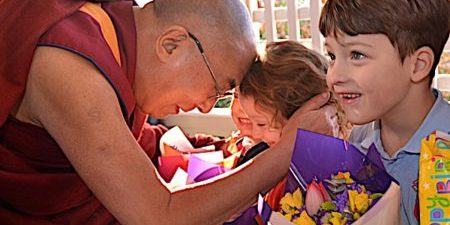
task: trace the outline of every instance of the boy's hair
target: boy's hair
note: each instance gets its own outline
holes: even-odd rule
[[[323,36],[327,36],[331,35],[335,36],[340,32],[353,36],[360,34],[383,34],[387,36],[391,42],[398,50],[402,63],[406,57],[421,47],[426,46],[430,47],[433,51],[434,55],[434,63],[430,73],[430,80],[433,78],[436,68],[445,45],[449,36],[450,26],[450,0],[348,0],[328,0],[325,4],[322,11],[319,24],[319,28]]]
[[[241,96],[248,96],[253,98],[256,106],[274,113],[274,117],[271,122],[271,127],[278,127],[281,123],[282,119],[287,119],[291,117],[294,112],[306,102],[313,97],[328,90],[326,82],[326,73],[328,66],[327,60],[319,54],[294,41],[286,41],[282,42],[275,42],[269,43],[266,47],[265,54],[256,61],[252,65],[239,86],[239,92]],[[342,110],[339,110],[338,123],[343,125],[344,121]],[[336,99],[332,98],[329,103],[337,105]],[[346,137],[341,131],[341,136]]]

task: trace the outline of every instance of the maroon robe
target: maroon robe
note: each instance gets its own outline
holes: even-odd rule
[[[131,1],[118,2],[103,4],[103,8],[111,18],[116,30],[119,44],[122,66],[117,64],[99,29],[98,23],[88,15],[76,10],[85,2],[74,0],[28,0],[14,1],[10,0],[0,3],[0,19],[2,23],[0,49],[0,88],[2,93],[0,100],[0,224],[117,224],[116,220],[100,203],[77,174],[59,146],[45,129],[19,121],[8,115],[14,105],[23,94],[35,46],[51,46],[61,48],[76,53],[93,63],[115,90],[122,110],[123,116],[135,137],[149,156],[154,155],[157,141],[166,128],[151,126],[145,123],[146,116],[136,108],[131,85],[135,73],[136,43],[136,34]]]

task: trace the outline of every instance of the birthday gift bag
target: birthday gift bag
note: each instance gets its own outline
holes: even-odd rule
[[[419,193],[420,215],[420,224],[433,225],[450,224],[450,135],[437,131],[431,134],[422,140],[419,170]]]

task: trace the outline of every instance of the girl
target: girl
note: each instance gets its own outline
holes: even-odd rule
[[[328,90],[326,82],[327,62],[325,58],[319,54],[294,41],[285,41],[283,42],[274,42],[267,45],[265,51],[265,55],[262,55],[259,60],[255,61],[239,86],[239,98],[241,106],[251,122],[252,127],[251,132],[252,138],[260,139],[267,143],[270,147],[279,141],[282,129],[292,114],[306,102],[313,97]],[[329,122],[335,127],[327,133],[343,139],[347,139],[350,132],[351,128],[335,98],[331,97],[328,104],[336,107],[337,114]],[[281,194],[284,189],[286,178],[277,184],[266,196],[265,198],[269,205],[274,209],[278,208]]]
[[[293,113],[307,101],[314,96],[327,91],[327,87],[325,75],[327,70],[327,62],[324,57],[313,51],[294,41],[286,41],[282,42],[274,42],[267,45],[265,52],[251,67],[239,87],[239,98],[241,106],[251,122],[252,126],[252,138],[261,139],[271,146],[279,140],[283,126]],[[331,97],[328,104],[337,107],[337,115],[333,119],[334,128],[331,132],[335,137],[346,138],[351,128],[347,122],[335,99]]]

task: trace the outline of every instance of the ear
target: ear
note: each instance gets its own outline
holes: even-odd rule
[[[413,72],[411,79],[414,83],[417,83],[427,78],[430,72],[434,62],[434,54],[431,48],[426,46],[425,46],[418,49],[412,54]]]
[[[183,27],[174,25],[169,27],[162,32],[156,41],[156,52],[157,56],[162,62],[166,62],[175,56],[183,52],[179,51],[184,49],[182,47],[188,44],[188,31]]]

